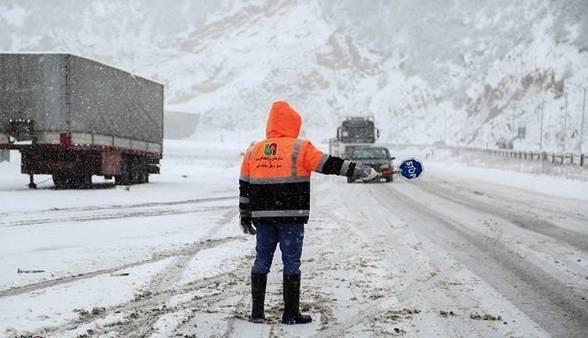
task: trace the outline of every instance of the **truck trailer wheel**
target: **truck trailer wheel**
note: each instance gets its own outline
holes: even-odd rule
[[[131,178],[126,174],[121,174],[123,175],[119,175],[115,176],[115,184],[118,185],[130,185],[131,183]]]
[[[149,183],[148,182],[148,173],[144,172],[142,174],[141,172],[140,178],[140,182],[138,183],[143,184]]]
[[[131,184],[142,184],[147,183],[147,173],[141,170],[138,170],[132,175]]]
[[[143,184],[147,183],[147,178],[148,174],[146,172],[142,171],[137,175],[136,185],[137,184]]]
[[[121,174],[115,177],[115,181],[116,185],[131,185],[148,183],[149,181],[148,177],[149,173],[149,166],[145,158],[141,158],[136,156],[127,156],[123,158],[123,162],[121,165]]]

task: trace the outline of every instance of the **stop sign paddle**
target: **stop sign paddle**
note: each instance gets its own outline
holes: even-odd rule
[[[421,175],[423,171],[423,167],[420,161],[419,161],[415,159],[409,159],[404,161],[403,161],[401,165],[399,167],[401,176],[406,179],[408,180],[412,180],[416,179]]]

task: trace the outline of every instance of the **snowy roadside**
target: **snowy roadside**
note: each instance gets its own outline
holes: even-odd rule
[[[540,174],[535,174],[516,172],[507,170],[477,167],[454,163],[437,162],[427,161],[425,170],[435,172],[436,176],[450,177],[454,180],[465,179],[474,180],[492,183],[503,186],[507,186],[517,189],[523,189],[540,193],[558,198],[568,198],[573,199],[588,200],[588,181],[583,181],[563,178]]]
[[[580,167],[577,162],[573,165],[569,164],[562,165],[527,160],[516,158],[494,156],[494,155],[473,151],[468,151],[468,149],[457,149],[439,148],[432,146],[406,146],[402,147],[393,145],[390,148],[392,153],[400,159],[411,157],[416,157],[427,162],[449,164],[453,165],[456,168],[461,167],[485,169],[491,169],[495,170],[493,176],[500,172],[504,172],[504,177],[501,182],[508,182],[511,175],[507,175],[507,173],[513,173],[528,174],[530,178],[537,177],[542,179],[549,177],[554,178],[563,182],[567,181],[576,182],[588,182],[588,166]],[[485,177],[483,173],[476,177]]]

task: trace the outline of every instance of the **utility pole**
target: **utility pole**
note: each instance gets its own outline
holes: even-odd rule
[[[515,110],[516,110],[513,106],[512,115],[512,130],[514,135],[516,136],[517,132],[516,133],[515,120]]]
[[[447,144],[447,114],[446,110],[443,110],[444,114],[444,142],[446,146]]]
[[[565,101],[564,120],[563,128],[562,143],[562,152],[565,152],[566,148],[567,138],[567,129],[568,109],[568,94],[566,91],[565,97]]]
[[[583,150],[582,148],[583,144],[583,140],[584,124],[585,120],[586,100],[586,96],[587,88],[584,87],[583,90],[584,95],[583,96],[583,108],[581,122],[580,135],[580,137],[579,150],[581,154]]]
[[[544,100],[541,104],[541,114],[540,133],[540,149],[542,152],[543,148],[543,135],[544,117],[544,105],[545,101]]]
[[[580,133],[579,152],[582,153],[583,151],[583,141],[584,127],[585,121],[586,101],[587,90],[588,88],[584,85],[582,85],[567,81],[566,83],[578,88],[583,89],[583,105],[581,122],[580,129]]]

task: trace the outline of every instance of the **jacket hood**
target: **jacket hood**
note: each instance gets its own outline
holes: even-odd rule
[[[266,129],[266,137],[269,138],[288,137],[297,138],[299,135],[302,123],[302,119],[299,113],[294,110],[286,101],[277,101],[273,103],[268,117]]]

